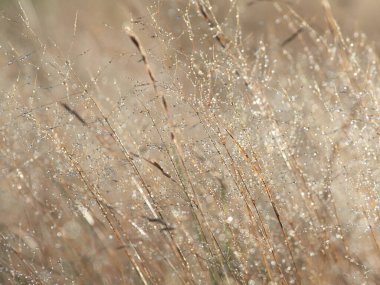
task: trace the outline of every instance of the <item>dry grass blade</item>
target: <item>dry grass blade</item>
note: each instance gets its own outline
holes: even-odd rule
[[[302,33],[305,30],[301,27],[290,36],[281,43],[281,47],[283,47],[290,43],[291,42],[295,39],[296,39],[298,35]]]
[[[74,110],[71,108],[65,103],[61,103],[63,102],[60,103],[63,108],[78,119],[85,127],[87,124],[83,118]]]

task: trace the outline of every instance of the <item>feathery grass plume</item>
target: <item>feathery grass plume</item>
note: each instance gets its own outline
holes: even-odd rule
[[[10,1],[1,2],[0,49],[1,137],[0,222],[0,284],[365,284],[380,284],[379,177],[379,66],[376,27],[377,18],[372,16],[380,7],[375,1],[241,1],[233,0],[149,1],[39,1],[22,0],[15,4]],[[351,25],[353,15],[359,24]]]

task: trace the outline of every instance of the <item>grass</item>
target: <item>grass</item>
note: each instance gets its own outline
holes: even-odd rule
[[[335,1],[320,0],[312,18],[305,9],[311,4],[277,1],[130,1],[107,4],[101,1],[2,2],[0,48],[1,131],[0,230],[0,284],[363,284],[380,283],[379,180],[379,61],[377,52],[369,37],[340,24],[334,13],[343,10]],[[252,12],[266,24],[250,17]]]

